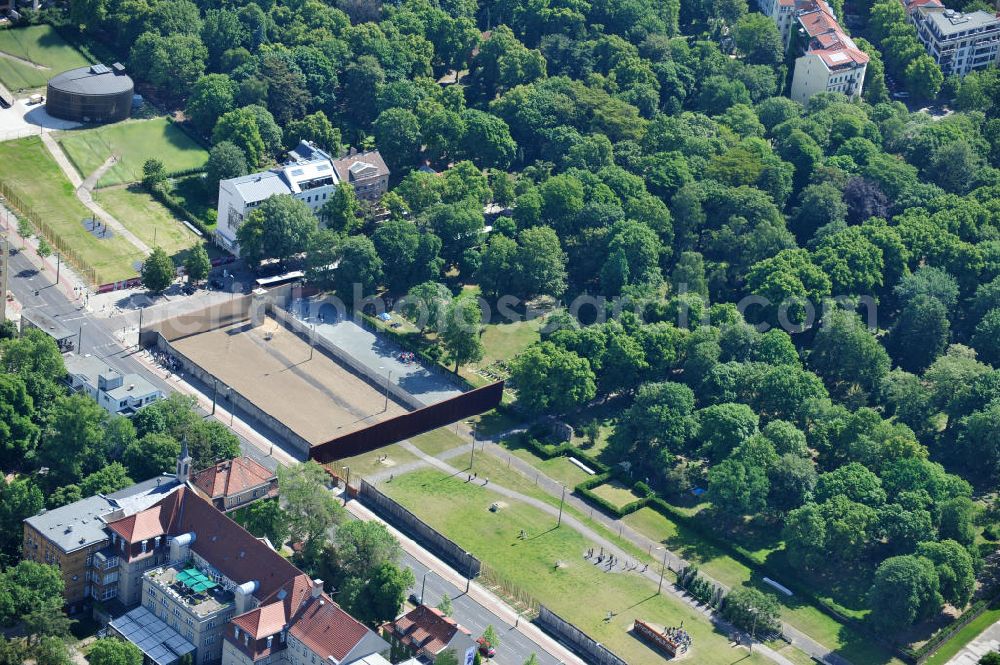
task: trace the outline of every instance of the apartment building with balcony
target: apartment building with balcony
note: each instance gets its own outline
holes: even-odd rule
[[[797,32],[792,37],[790,46],[798,56],[795,60],[790,96],[794,100],[805,105],[812,96],[821,92],[839,92],[852,99],[858,98],[861,94],[869,58],[842,29],[828,3],[824,0],[797,0],[796,7]]]
[[[173,475],[162,475],[108,495],[97,495],[51,510],[45,510],[24,520],[22,554],[24,559],[55,565],[60,569],[65,584],[63,593],[68,613],[77,613],[95,601],[109,601],[118,597],[122,572],[132,575],[132,569],[127,565],[123,568],[120,548],[114,545],[105,520],[108,515],[127,515],[140,511],[170,495],[181,486]]]
[[[787,50],[791,49],[794,60],[790,96],[794,100],[805,105],[812,96],[821,92],[839,92],[853,99],[860,96],[869,59],[857,46],[841,27],[829,4],[824,0],[757,0],[759,10],[774,20]]]
[[[984,69],[996,63],[1000,57],[1000,19],[997,14],[980,10],[966,13],[946,8],[937,0],[903,0],[909,19],[916,28],[918,38],[929,55],[938,63],[944,75],[964,76],[970,72]]]
[[[335,159],[328,153],[304,139],[297,147],[289,152],[285,163],[270,170],[219,181],[218,197],[216,242],[226,250],[239,255],[237,232],[247,215],[269,198],[278,195],[290,195],[303,202],[316,214],[340,184],[351,184],[359,199],[376,201],[387,191],[390,172],[378,150],[361,153],[355,151],[341,159]]]
[[[156,478],[113,495],[92,497],[25,519],[24,558],[59,564],[67,581],[67,604],[77,610],[85,608],[88,599],[103,601],[102,614],[111,615],[109,631],[137,645],[151,665],[174,665],[189,658],[193,665],[215,664],[236,665],[344,665],[379,664],[379,655],[389,653],[390,644],[345,612],[323,592],[322,580],[312,580],[263,541],[250,534],[213,505],[191,482],[191,459],[184,445],[174,475]]]

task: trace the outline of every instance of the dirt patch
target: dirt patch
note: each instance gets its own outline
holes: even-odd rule
[[[390,400],[386,410],[384,394],[296,336],[271,318],[258,328],[253,328],[245,321],[174,341],[174,346],[196,363],[314,445],[406,412],[403,407]]]

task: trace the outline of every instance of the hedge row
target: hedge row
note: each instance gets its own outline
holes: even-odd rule
[[[615,517],[620,518],[637,511],[647,505],[650,500],[650,496],[645,496],[622,506],[618,506],[593,492],[592,489],[601,485],[613,478],[613,473],[603,473],[587,479],[575,486],[575,492],[585,499],[585,500]]]
[[[174,125],[186,134],[190,138],[198,144],[207,150],[211,150],[212,146],[205,138],[192,130],[190,124],[186,122],[179,122],[172,116],[167,115],[168,122]],[[202,171],[205,169],[203,168],[191,172],[197,172]]]
[[[581,460],[600,474],[606,474],[611,470],[608,466],[594,457],[580,450],[570,442],[566,442],[557,445],[542,442],[529,432],[518,435],[522,443],[544,459],[549,459],[564,456],[571,456]]]
[[[161,188],[153,188],[150,193],[154,199],[155,199],[167,208],[176,216],[184,219],[200,231],[203,235],[205,240],[211,240],[214,234],[200,218],[189,211],[175,198]]]
[[[403,348],[412,352],[425,362],[438,367],[447,373],[450,378],[461,384],[464,390],[471,390],[477,387],[460,375],[452,372],[440,362],[441,354],[433,355],[432,349],[440,351],[439,347],[414,340],[415,334],[401,333],[381,324],[374,318],[362,312],[361,317],[363,324],[376,333],[387,336]]]
[[[983,613],[1000,597],[1000,593],[995,593],[989,598],[979,600],[974,603],[954,622],[934,635],[918,649],[908,649],[902,648],[897,650],[900,656],[909,661],[916,663],[922,663],[928,659],[946,642],[972,621]]]

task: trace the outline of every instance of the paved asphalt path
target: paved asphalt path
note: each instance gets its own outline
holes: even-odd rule
[[[127,324],[124,316],[100,317],[84,309],[82,299],[77,302],[70,301],[61,288],[54,284],[54,275],[48,270],[40,272],[27,256],[18,250],[9,256],[9,271],[8,288],[22,305],[22,312],[40,311],[54,318],[70,330],[82,331],[82,352],[99,357],[120,372],[140,374],[166,393],[176,392],[176,388],[170,381],[151,371],[129,350],[123,349],[117,336]],[[452,599],[455,618],[472,632],[474,638],[482,634],[487,625],[493,625],[503,641],[494,660],[499,665],[521,665],[532,653],[536,653],[541,665],[558,665],[560,661],[542,650],[525,636],[484,606],[463,594],[464,590],[443,579],[409,554],[404,554],[402,563],[413,570],[417,582],[411,592],[418,593],[426,572],[426,599],[429,604],[437,605],[446,592]],[[241,437],[241,446],[245,453],[265,463],[272,469],[277,465],[274,459],[262,454],[258,447]]]

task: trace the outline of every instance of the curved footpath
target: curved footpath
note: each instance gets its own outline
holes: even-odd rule
[[[596,532],[574,516],[563,512],[562,521],[582,535],[616,557],[626,561],[635,558]],[[666,584],[666,590],[703,615],[717,628],[724,633],[734,632],[735,628],[707,607],[701,604],[672,584]],[[558,508],[548,503],[512,490],[494,482],[491,482],[483,488],[505,497],[525,503],[554,517],[558,516]],[[450,475],[462,474],[462,471],[437,458],[425,453],[407,440],[399,444],[408,451],[415,455],[424,463]],[[771,660],[782,665],[794,665],[791,661],[765,645],[757,643],[756,649]],[[452,457],[471,451],[471,443],[445,452],[443,456]],[[640,574],[654,582],[658,582],[660,577],[654,566]],[[499,457],[497,445],[491,446],[481,439],[484,449]],[[673,564],[682,560],[668,552],[668,563]],[[380,475],[367,477],[368,482],[377,482],[379,478],[385,479]],[[555,496],[561,496],[562,486],[557,484],[559,491]],[[539,484],[541,487],[543,475],[539,473]],[[400,468],[392,470],[394,474],[400,474]],[[550,478],[544,477],[551,484],[556,484]],[[511,457],[512,465],[516,458]],[[544,487],[548,493],[550,488]]]
[[[112,228],[115,233],[119,234],[146,256],[152,252],[151,248],[129,230],[117,219],[93,200],[92,190],[99,178],[117,161],[114,155],[110,156],[98,169],[85,180],[81,178],[79,174],[55,139],[51,136],[50,132],[43,131],[40,135],[43,143],[75,189],[75,194],[82,204],[90,210],[92,214]]]
[[[537,485],[552,497],[560,498],[564,486],[497,444],[501,439],[525,430],[517,428],[488,439],[479,438],[481,449],[495,458],[506,461],[527,477],[537,477]],[[375,485],[394,475],[402,475],[410,471],[427,466],[432,466],[449,474],[462,472],[442,460],[470,453],[470,443],[444,452],[435,457],[425,453],[408,441],[400,444],[419,459],[364,478]],[[655,541],[636,531],[619,519],[610,517],[570,492],[566,494],[566,503],[612,531],[618,531],[622,537],[641,549],[663,547],[663,543]],[[782,622],[782,632],[791,644],[813,658],[829,665],[853,665],[849,661],[786,622]],[[632,558],[606,538],[598,534],[571,515],[564,513],[563,519],[584,536],[620,557],[627,559]],[[712,611],[670,583],[667,588],[675,595],[710,619],[717,626],[726,631],[736,630]],[[518,493],[491,482],[487,488],[505,496],[522,501],[555,516],[559,510],[548,503]],[[670,550],[666,550],[666,560],[670,568],[677,571],[690,564]],[[787,659],[764,645],[758,644],[757,649],[778,663],[790,663]],[[701,575],[709,581],[728,591],[729,587],[700,571]],[[651,567],[644,575],[650,579],[658,582],[659,574]]]

